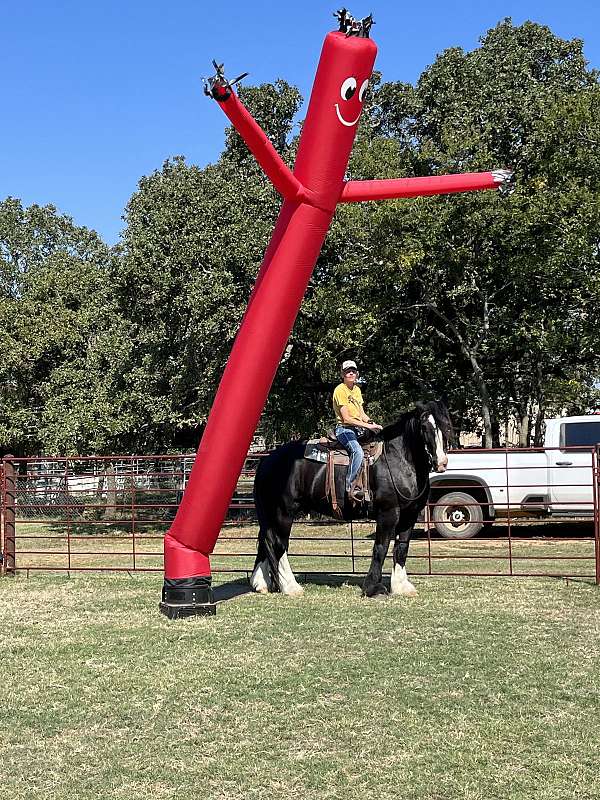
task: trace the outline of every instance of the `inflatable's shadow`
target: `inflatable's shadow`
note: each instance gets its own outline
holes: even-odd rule
[[[242,578],[213,586],[213,592],[214,602],[219,603],[225,602],[247,594],[252,593],[252,589],[247,579]]]

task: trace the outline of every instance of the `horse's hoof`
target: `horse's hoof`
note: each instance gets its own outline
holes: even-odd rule
[[[387,592],[379,592],[371,596],[370,599],[377,600],[384,600],[388,598],[390,594],[386,591]]]
[[[410,598],[418,596],[418,592],[414,586],[414,585],[409,582],[399,587],[396,591],[392,592],[393,596],[398,597],[406,597]]]
[[[269,594],[269,574],[266,560],[255,566],[250,579],[250,584],[254,591],[261,594]]]
[[[383,584],[379,583],[367,588],[368,589],[363,589],[363,595],[370,598],[377,599],[383,599],[388,596],[388,590]]]
[[[304,589],[300,586],[298,584],[298,586],[291,590],[285,592],[285,595],[289,597],[300,597],[304,595]]]

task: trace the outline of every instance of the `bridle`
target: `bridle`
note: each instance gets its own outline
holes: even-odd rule
[[[386,446],[387,442],[384,442],[383,447],[383,455],[390,477],[394,490],[399,498],[406,502],[414,502],[420,499],[429,487],[429,472],[435,471],[435,459],[431,452],[428,441],[428,437],[423,436],[430,469],[426,477],[422,488],[413,496],[406,496],[398,489],[387,457]]]

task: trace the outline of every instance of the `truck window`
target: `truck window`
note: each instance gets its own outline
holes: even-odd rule
[[[566,423],[562,425],[561,438],[561,446],[565,447],[580,446],[592,446],[600,442],[600,418],[598,421]]]

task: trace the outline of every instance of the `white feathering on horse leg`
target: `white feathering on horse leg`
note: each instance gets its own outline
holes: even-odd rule
[[[279,586],[282,594],[293,596],[298,596],[303,594],[304,590],[297,582],[290,566],[287,553],[286,551],[279,560],[278,571]]]
[[[267,580],[268,572],[268,563],[266,559],[256,565],[251,577],[251,585],[254,590],[259,593],[265,594],[269,593]]]
[[[417,596],[417,590],[407,577],[406,569],[398,564],[395,564],[391,574],[391,594],[412,597]]]

